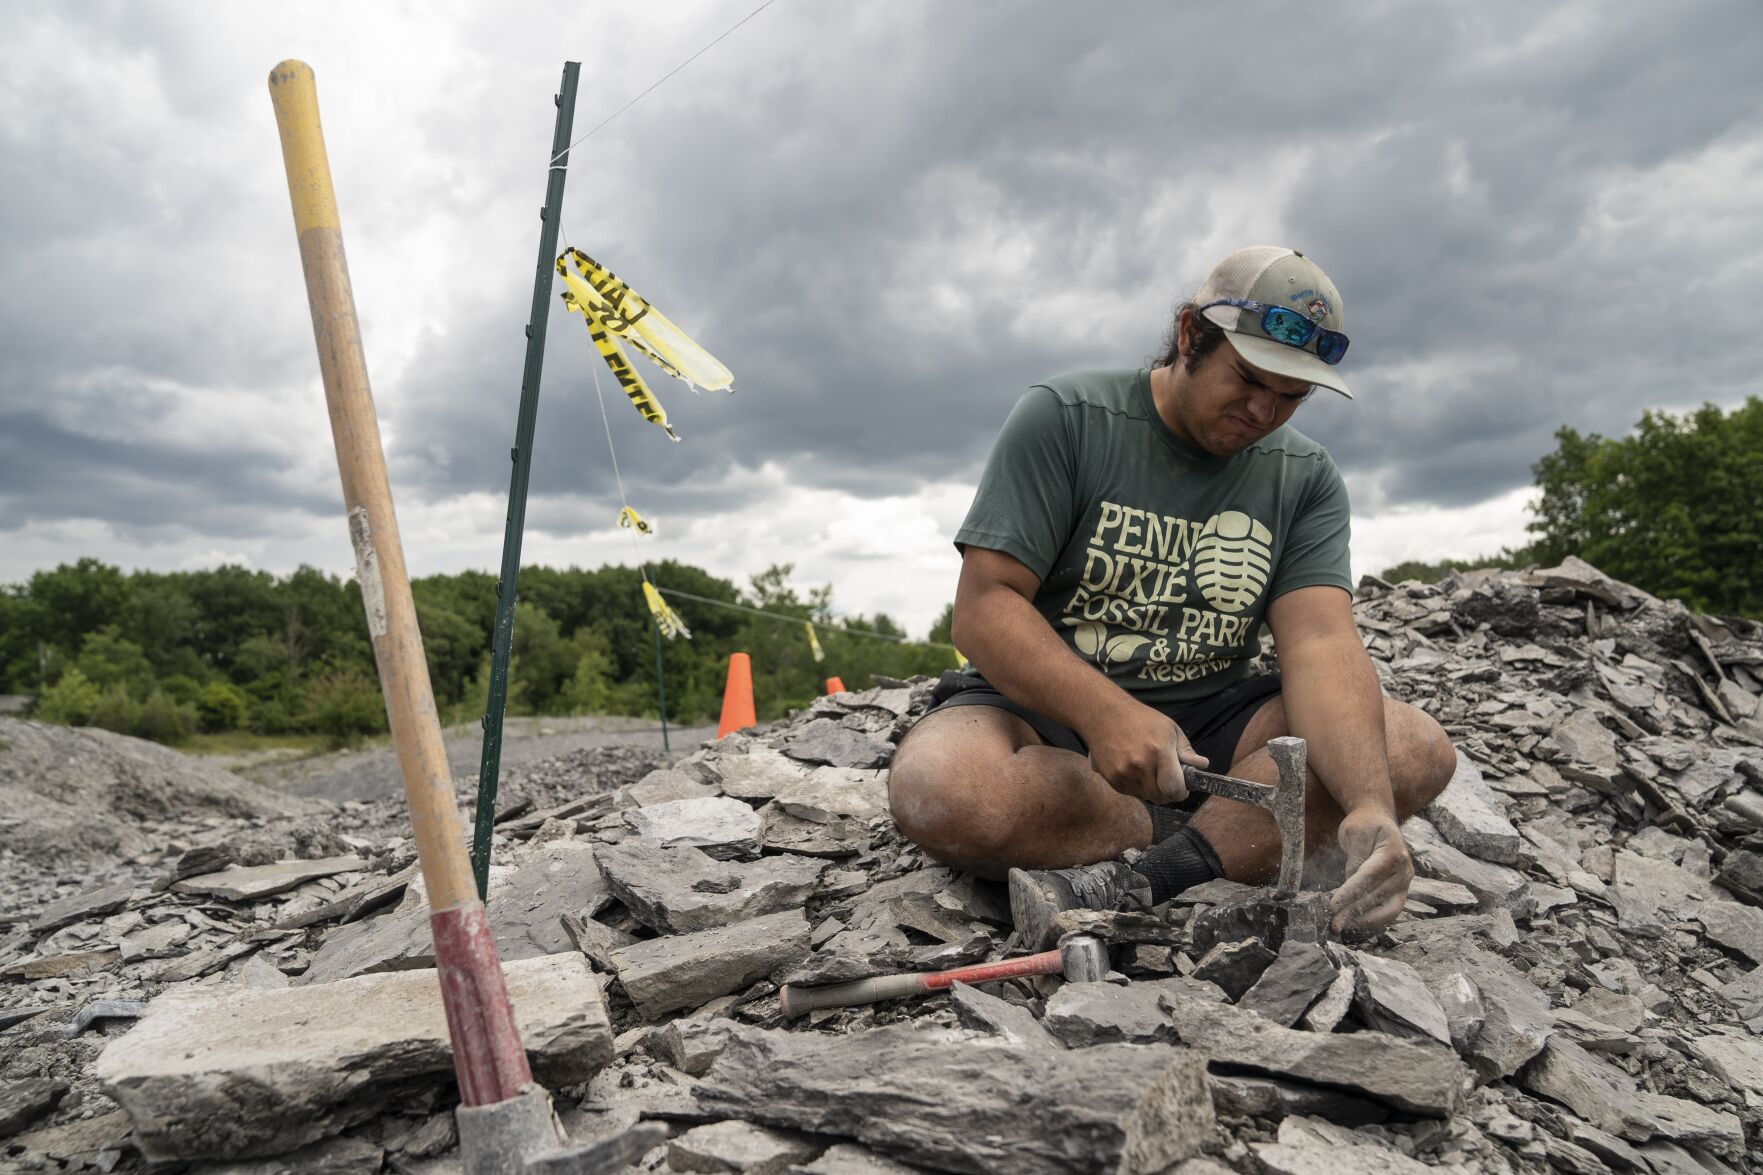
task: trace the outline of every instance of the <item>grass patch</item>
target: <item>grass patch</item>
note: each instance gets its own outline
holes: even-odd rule
[[[195,734],[178,748],[186,753],[198,755],[238,755],[286,749],[304,754],[317,754],[330,748],[327,736],[316,734],[261,734],[245,731]]]

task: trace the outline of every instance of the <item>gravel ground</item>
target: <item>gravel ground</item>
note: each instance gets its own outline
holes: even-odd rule
[[[370,801],[401,794],[402,783],[393,747],[387,745],[275,761],[239,764],[235,770],[245,778],[287,794],[336,801],[355,800]],[[647,720],[617,717],[570,717],[566,718],[510,718],[505,722],[501,764],[504,769],[564,756],[590,748],[616,746],[663,750],[662,728]],[[448,759],[456,783],[474,782],[481,763],[482,731],[475,723],[448,728],[444,733]],[[667,742],[674,752],[688,752],[716,734],[714,726],[668,727]]]

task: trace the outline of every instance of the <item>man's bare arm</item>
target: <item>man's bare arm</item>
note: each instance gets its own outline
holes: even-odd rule
[[[1177,802],[1187,795],[1176,754],[1179,741],[1182,761],[1206,766],[1206,759],[1192,753],[1177,725],[1161,713],[1138,702],[1071,651],[1031,602],[1041,583],[1035,573],[1006,552],[967,546],[955,601],[952,628],[954,641],[998,690],[1019,703],[1076,730],[1090,747],[1093,767],[1120,791],[1154,802]]]
[[[1388,765],[1383,699],[1376,674],[1352,620],[1350,595],[1335,587],[1318,586],[1291,591],[1272,602],[1266,613],[1278,653],[1288,730],[1308,741],[1310,766],[1344,813],[1338,839],[1347,856],[1347,878],[1333,899],[1338,925],[1385,926],[1400,913],[1414,869],[1400,833]]]

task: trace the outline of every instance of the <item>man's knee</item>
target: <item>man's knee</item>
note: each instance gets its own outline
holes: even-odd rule
[[[1004,851],[1013,835],[1006,818],[1010,806],[998,802],[1005,761],[1010,749],[1001,747],[988,755],[989,740],[972,740],[949,728],[970,725],[960,718],[912,733],[896,754],[887,780],[890,811],[901,832],[938,861],[966,868],[974,862],[992,859]]]
[[[1456,770],[1458,755],[1448,735],[1432,716],[1410,705],[1391,702],[1386,718],[1390,767],[1400,816],[1404,819],[1414,814],[1438,797],[1445,789]]]

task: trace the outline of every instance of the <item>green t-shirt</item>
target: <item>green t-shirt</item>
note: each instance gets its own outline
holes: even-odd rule
[[[1350,591],[1348,495],[1328,452],[1287,425],[1229,457],[1216,457],[1179,440],[1155,410],[1147,370],[1075,372],[1032,387],[1014,407],[987,462],[975,498],[955,542],[1007,552],[1042,579],[1033,604],[1072,649],[1142,701],[1153,704],[1189,701],[1210,695],[1247,676],[1267,602],[1295,588],[1330,584]]]

